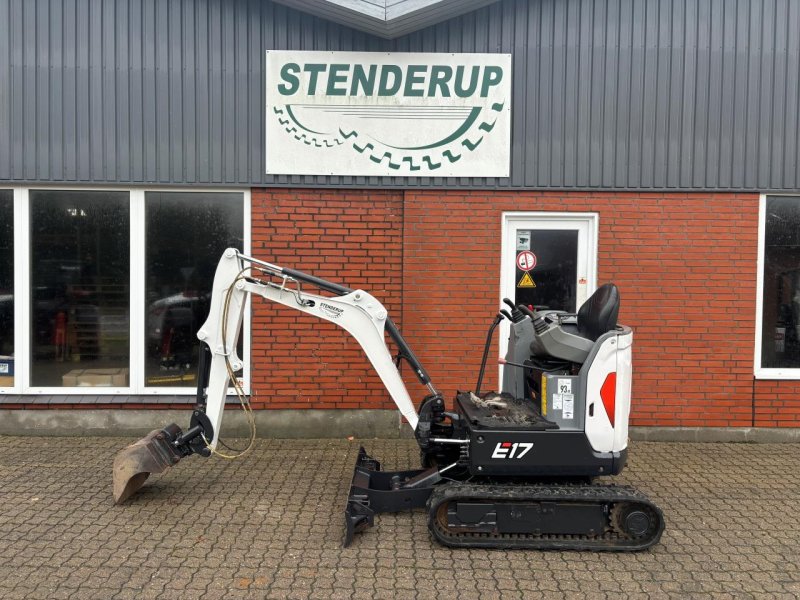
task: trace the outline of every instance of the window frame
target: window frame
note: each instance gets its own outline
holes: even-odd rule
[[[762,354],[763,319],[764,301],[763,303],[766,234],[766,205],[768,197],[798,197],[798,194],[768,194],[764,193],[759,195],[758,228],[757,269],[756,307],[755,324],[754,365],[754,379],[775,380],[800,380],[800,368],[765,368],[761,366]]]
[[[145,285],[146,272],[145,255],[135,241],[146,239],[145,192],[224,193],[241,193],[243,205],[243,253],[251,253],[251,188],[234,187],[75,186],[52,184],[39,184],[28,186],[1,186],[13,190],[14,214],[14,301],[15,371],[13,387],[0,387],[0,396],[11,394],[32,395],[117,396],[124,395],[149,396],[195,396],[196,387],[145,386],[146,310]],[[31,360],[30,323],[31,312],[30,241],[30,190],[94,192],[99,191],[128,192],[130,223],[130,308],[129,387],[43,387],[30,385]],[[243,334],[243,379],[245,392],[250,394],[251,368],[251,301],[246,301]]]

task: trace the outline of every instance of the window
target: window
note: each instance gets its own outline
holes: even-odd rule
[[[14,356],[15,352],[14,339],[14,250],[13,227],[13,190],[0,190],[0,387],[9,387],[14,385]]]
[[[766,196],[761,200],[761,215],[758,313],[756,351],[756,375],[765,378],[800,378],[800,196]]]
[[[242,248],[244,240],[242,194],[218,193],[145,192],[146,218],[146,333],[145,386],[196,386],[195,376],[198,358],[196,333],[207,317],[213,278],[218,260],[226,247]],[[238,355],[243,356],[241,346]]]
[[[87,191],[37,191],[30,191],[30,239],[31,315],[30,338],[31,356],[30,383],[37,387],[68,387],[102,385],[127,388],[129,382],[130,328],[129,318],[130,302],[129,283],[130,225],[129,196],[127,192]]]
[[[249,252],[246,220],[249,213],[249,192],[208,190],[76,189],[26,189],[0,190],[0,393],[105,394],[191,394],[195,386],[198,355],[197,329],[206,320],[215,267],[223,251],[230,246]],[[240,338],[239,355],[245,359],[248,348]]]

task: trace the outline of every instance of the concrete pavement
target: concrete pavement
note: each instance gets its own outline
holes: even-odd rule
[[[668,526],[659,546],[636,555],[517,551],[453,550],[436,545],[429,537],[424,512],[379,515],[374,528],[359,536],[351,548],[341,549],[342,511],[359,442],[388,469],[417,467],[418,451],[412,440],[259,440],[253,454],[242,460],[187,458],[165,475],[155,476],[126,506],[114,506],[111,496],[111,463],[117,450],[134,440],[125,438],[64,438],[0,437],[0,598],[326,598],[542,598],[581,597],[592,598],[800,598],[800,444],[697,444],[633,442],[627,471],[615,481],[639,487],[663,508]]]

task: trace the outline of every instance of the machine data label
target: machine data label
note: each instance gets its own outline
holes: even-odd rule
[[[569,409],[570,416],[566,416],[567,410],[565,404],[569,399],[571,408],[574,397],[572,394],[572,379],[557,379],[557,389],[553,396],[553,406],[554,410],[560,410],[564,411],[563,418],[571,419],[572,408]]]
[[[563,402],[563,409],[562,418],[566,420],[572,420],[574,417],[574,394],[562,394]]]

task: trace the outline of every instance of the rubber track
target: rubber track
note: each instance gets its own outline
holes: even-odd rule
[[[659,541],[665,526],[662,511],[642,493],[630,486],[580,484],[570,485],[516,485],[466,484],[455,483],[436,487],[428,502],[429,528],[436,539],[444,545],[458,547],[507,548],[524,548],[546,550],[621,551],[639,551],[650,547]],[[488,533],[450,532],[435,519],[439,507],[455,500],[468,500],[509,503],[552,502],[596,502],[609,505],[609,519],[605,533],[592,537],[579,535],[498,533]],[[644,537],[636,538],[617,530],[610,517],[614,511],[633,505],[645,510],[656,517],[657,523]]]

